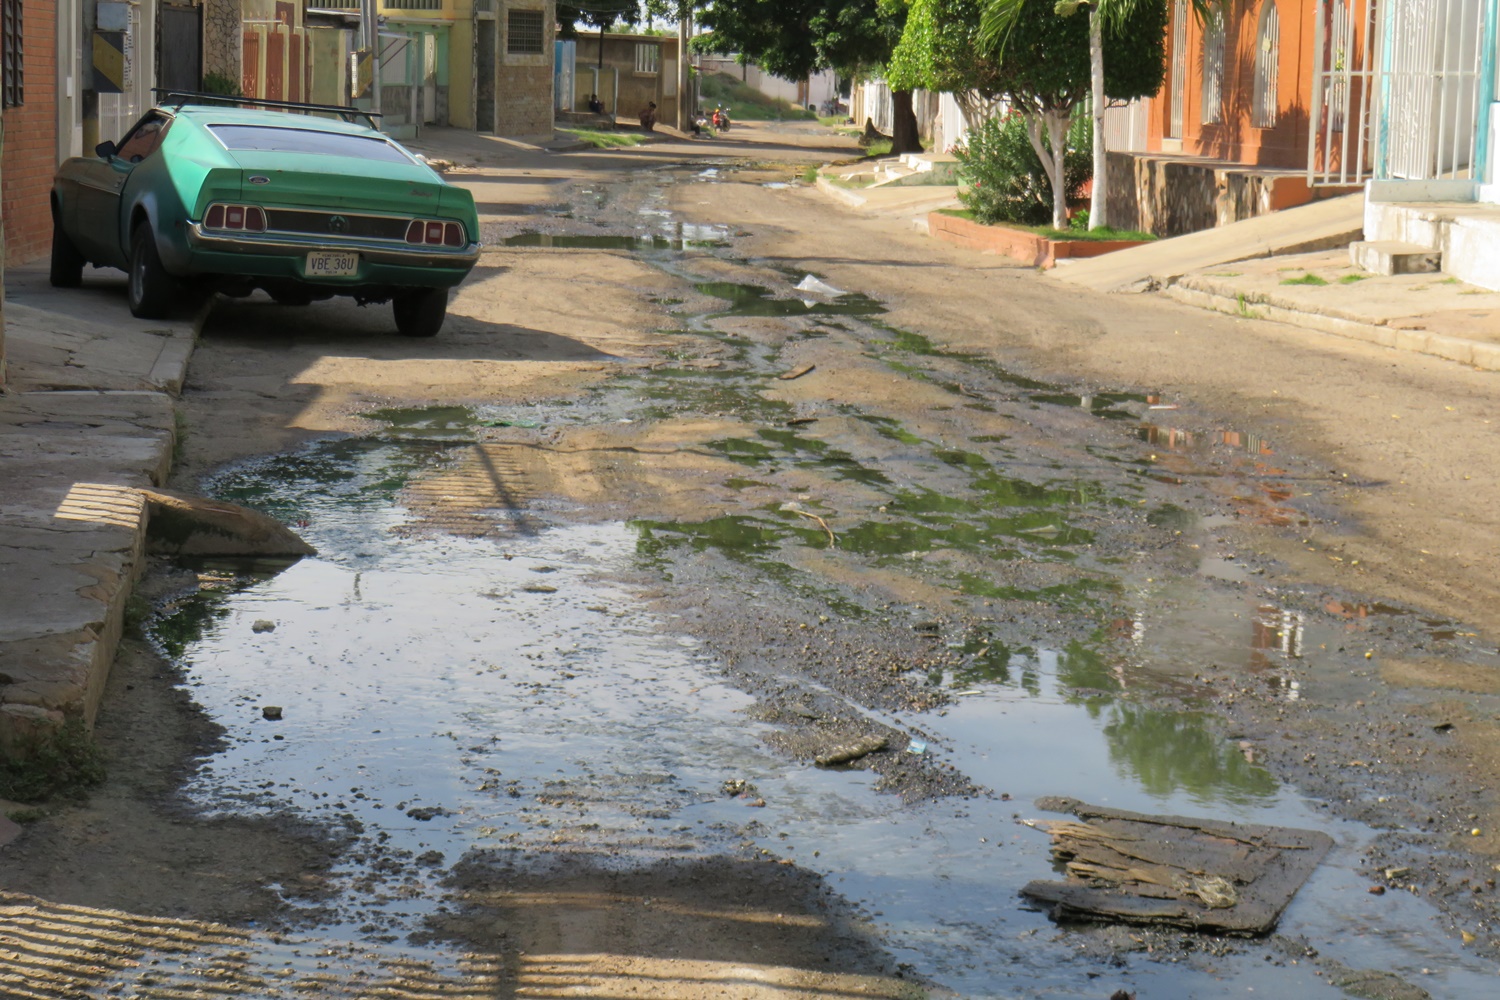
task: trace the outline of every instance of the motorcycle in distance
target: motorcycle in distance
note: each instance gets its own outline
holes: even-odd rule
[[[725,132],[730,129],[731,123],[727,108],[716,107],[711,116],[711,123],[716,131]]]

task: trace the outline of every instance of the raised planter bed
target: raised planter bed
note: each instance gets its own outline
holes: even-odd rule
[[[930,236],[973,250],[1004,255],[1041,268],[1053,268],[1058,260],[1093,257],[1139,245],[1147,241],[1127,240],[1055,240],[1029,231],[996,225],[986,225],[958,216],[933,211],[928,216],[928,230]]]

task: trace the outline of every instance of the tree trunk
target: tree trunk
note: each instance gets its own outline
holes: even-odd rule
[[[892,135],[892,154],[910,153],[919,153],[923,151],[918,134],[918,127],[913,105],[913,92],[910,90],[892,91],[893,114]]]
[[[1089,229],[1097,229],[1107,225],[1107,153],[1104,131],[1104,118],[1107,105],[1104,85],[1103,26],[1098,4],[1094,4],[1090,12],[1089,35],[1093,125],[1092,131],[1093,161]]]
[[[1065,231],[1069,228],[1068,213],[1068,194],[1066,180],[1066,160],[1068,127],[1071,116],[1069,112],[1050,111],[1045,115],[1052,152],[1053,218],[1053,228]]]
[[[1053,110],[1044,111],[1037,114],[1025,114],[1028,138],[1050,180],[1053,197],[1053,228],[1064,230],[1068,229],[1065,166],[1067,123],[1071,115],[1071,109],[1066,113]],[[1047,142],[1043,142],[1042,127],[1047,129]]]

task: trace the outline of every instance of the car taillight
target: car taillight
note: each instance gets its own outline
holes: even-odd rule
[[[265,232],[267,228],[266,215],[261,207],[215,204],[205,213],[204,226],[209,229],[254,232]]]
[[[418,245],[461,247],[465,241],[463,227],[457,223],[434,220],[413,220],[408,226],[405,239],[409,244]]]

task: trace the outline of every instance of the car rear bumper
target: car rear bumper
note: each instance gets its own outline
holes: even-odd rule
[[[401,246],[382,241],[303,239],[284,233],[232,235],[206,232],[199,223],[186,223],[186,260],[165,262],[169,270],[181,274],[218,274],[287,279],[327,287],[385,284],[441,287],[457,285],[479,260],[480,244],[473,243],[461,248]],[[358,253],[360,259],[356,275],[307,277],[304,270],[308,252],[322,250]]]

